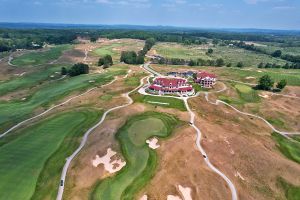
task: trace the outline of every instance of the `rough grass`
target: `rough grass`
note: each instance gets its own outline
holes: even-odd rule
[[[277,142],[278,146],[277,146],[281,153],[291,160],[296,161],[294,162],[300,163],[300,142],[293,140],[289,140],[286,138],[282,136],[277,133],[272,133],[272,138]]]
[[[295,186],[291,184],[290,184],[284,180],[284,179],[280,177],[277,181],[278,181],[279,185],[284,189],[286,198],[288,199],[286,200],[300,200],[300,187]]]
[[[49,105],[61,98],[68,95],[74,91],[82,91],[90,87],[102,85],[109,82],[113,79],[113,76],[124,74],[127,71],[123,70],[112,70],[108,72],[103,74],[83,75],[66,79],[58,82],[50,83],[44,86],[39,90],[30,96],[28,98],[26,101],[18,101],[0,102],[0,131],[4,130],[8,127],[13,125],[22,120],[31,116],[32,112],[36,109],[40,107],[44,107]],[[94,83],[89,83],[90,80],[94,80]]]
[[[85,130],[95,122],[99,115],[96,111],[86,110],[77,110],[79,111],[60,114],[40,122],[35,125],[22,130],[17,133],[18,137],[14,137],[11,141],[5,144],[0,147],[0,199],[6,200],[9,199],[23,199],[21,200],[31,199],[32,195],[36,192],[34,199],[44,199],[45,195],[50,195],[54,200],[56,191],[58,187],[61,170],[65,162],[65,158],[70,155],[72,150],[77,146],[79,137],[83,134]]]
[[[13,58],[12,64],[18,66],[22,67],[20,66],[37,65],[46,64],[59,58],[63,52],[63,51],[71,49],[72,46],[70,45],[61,45],[50,48],[49,50],[41,52],[33,52],[25,54],[14,59]]]
[[[54,80],[59,78],[62,76],[59,74],[55,74],[55,72],[60,72],[62,66],[52,65],[53,66],[49,66],[41,67],[38,71],[27,74],[23,75],[25,76],[15,78],[1,83],[0,88],[0,95],[4,95],[10,92],[13,92],[20,89],[27,89],[38,85],[45,81],[50,80]],[[50,78],[51,74],[52,75],[56,76],[54,78]]]
[[[132,97],[135,102],[151,104],[152,105],[163,107],[172,108],[178,109],[182,111],[186,111],[186,108],[183,101],[182,100],[168,97],[152,96],[147,96],[141,95],[137,93],[133,93]],[[154,102],[159,102],[157,103],[152,103]],[[164,104],[159,104],[162,103]]]
[[[113,177],[105,179],[98,183],[91,195],[91,199],[120,200],[129,200],[133,199],[138,191],[147,184],[154,174],[157,164],[157,155],[154,150],[151,150],[147,145],[145,141],[150,137],[155,136],[165,138],[169,136],[174,128],[178,123],[177,119],[170,115],[160,113],[149,112],[130,118],[122,128],[118,132],[116,136],[121,145],[122,152],[126,160],[127,164],[118,174]],[[139,139],[134,138],[134,137],[139,129]],[[154,129],[141,128],[144,127],[156,127]]]

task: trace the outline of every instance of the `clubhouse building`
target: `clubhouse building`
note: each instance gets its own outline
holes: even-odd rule
[[[203,71],[204,72],[198,72],[196,78],[195,80],[194,78],[194,81],[202,86],[202,87],[207,88],[212,88],[213,84],[214,86],[216,82],[216,75],[208,73]]]
[[[188,95],[192,95],[194,92],[192,85],[188,84],[186,79],[182,78],[172,77],[159,77],[154,79],[152,84],[149,86],[148,91],[152,93],[157,93],[162,95],[165,94],[177,94]]]

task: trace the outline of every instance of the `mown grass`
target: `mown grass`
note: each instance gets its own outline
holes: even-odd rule
[[[37,92],[28,97],[26,101],[18,101],[0,102],[0,131],[4,130],[8,127],[13,125],[31,116],[32,112],[36,109],[40,107],[46,107],[53,103],[59,99],[75,91],[82,91],[90,87],[102,85],[111,81],[114,76],[124,74],[127,72],[124,70],[117,70],[115,69],[103,74],[83,75],[75,77],[70,78],[52,83],[47,84],[39,89]],[[94,83],[90,83],[89,80],[94,80]]]
[[[286,196],[287,200],[300,200],[300,188],[299,186],[295,186],[287,182],[287,181],[280,177],[277,181],[279,185],[283,188],[285,193],[285,198]]]
[[[50,48],[49,50],[41,52],[33,52],[25,54],[14,59],[13,58],[12,64],[18,66],[38,65],[42,64],[46,64],[57,59],[62,55],[63,51],[71,49],[73,47],[70,45],[61,45]]]
[[[45,199],[46,196],[50,196],[54,200],[59,183],[59,179],[62,168],[65,162],[65,158],[68,157],[78,144],[80,136],[98,119],[99,115],[96,111],[88,110],[81,110],[60,114],[39,122],[32,126],[15,133],[18,137],[14,137],[8,142],[0,147],[0,199],[6,200],[9,199],[31,199],[34,193],[34,199]]]
[[[238,84],[237,84],[233,87],[235,87],[241,99],[247,103],[256,103],[260,101],[260,97],[258,96],[257,91],[246,85]]]
[[[300,142],[294,140],[290,140],[284,137],[279,134],[274,132],[273,134],[272,132],[272,138],[276,141],[278,145],[277,146],[281,153],[291,160],[296,161],[294,162],[300,163]]]
[[[4,82],[0,84],[0,95],[4,95],[10,92],[13,92],[20,89],[27,89],[38,85],[45,81],[50,80],[54,80],[60,77],[60,74],[55,74],[55,72],[60,72],[62,66],[60,65],[49,66],[41,67],[38,71],[27,74],[23,75],[25,76],[15,78]],[[50,78],[51,75],[55,75],[55,78]],[[63,67],[67,67],[69,66],[65,66]]]
[[[130,118],[122,128],[118,132],[116,136],[120,143],[122,152],[127,162],[125,167],[116,175],[110,178],[105,179],[97,184],[91,196],[91,199],[120,200],[129,200],[134,199],[137,192],[147,184],[154,175],[158,160],[157,155],[154,150],[150,149],[145,142],[149,137],[157,136],[155,137],[165,138],[169,136],[174,128],[179,124],[179,121],[173,116],[161,113],[147,112]],[[140,135],[136,138],[137,133]]]
[[[169,97],[153,96],[139,95],[141,94],[135,93],[131,96],[135,102],[151,104],[152,105],[163,107],[172,108],[178,109],[182,111],[186,111],[186,108],[183,101],[182,100]],[[159,103],[154,103],[154,102],[158,102]],[[161,103],[163,104],[160,104]]]

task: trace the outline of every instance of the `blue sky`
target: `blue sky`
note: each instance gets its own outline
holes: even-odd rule
[[[0,0],[0,22],[34,22],[57,23],[92,24],[121,24],[144,25],[163,25],[208,28],[257,28],[280,29],[300,29],[300,0],[203,0]]]

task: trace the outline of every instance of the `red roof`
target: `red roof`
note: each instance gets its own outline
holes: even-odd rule
[[[203,79],[204,78],[208,78],[206,77],[211,78],[216,78],[216,75],[206,72],[202,71],[204,72],[200,72],[197,74],[197,78]]]
[[[183,84],[187,83],[186,82],[186,80],[181,78],[157,78],[154,80],[154,84],[155,84],[159,85],[163,87],[176,86]]]

